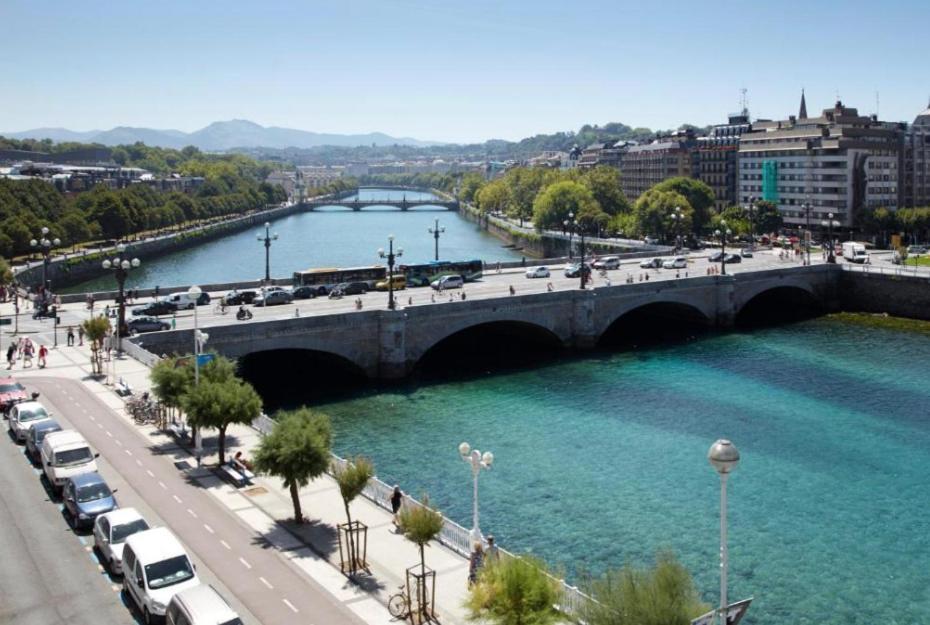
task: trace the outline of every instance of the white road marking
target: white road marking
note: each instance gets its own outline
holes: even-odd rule
[[[204,528],[210,533],[213,534],[215,533],[213,529],[207,524],[204,524]]]
[[[259,576],[259,580],[270,590],[274,588],[264,577]]]
[[[167,490],[167,486],[161,481],[158,482],[158,483],[160,487],[164,490]]]
[[[98,428],[103,429],[103,425],[101,423],[97,423]]]
[[[179,504],[181,504],[183,503],[181,499],[176,495],[172,495],[173,499]]]
[[[136,458],[136,462],[139,467],[143,466],[141,460],[137,459]]]
[[[122,444],[120,440],[118,439],[114,439],[114,441],[117,445],[122,447]]]
[[[128,456],[132,456],[133,455],[131,451],[127,449],[124,449],[124,451]]]
[[[299,612],[297,608],[290,602],[286,599],[286,598],[282,600],[284,604],[292,610],[295,614]]]
[[[88,415],[91,421],[96,421],[95,417],[92,415]],[[85,411],[86,413],[86,410]]]
[[[107,430],[106,429],[105,433],[107,436],[112,438],[113,436],[111,432]]]
[[[239,560],[246,568],[251,570],[252,566],[244,559],[245,558],[239,557]]]
[[[188,508],[187,510],[190,515],[195,518],[197,518],[197,515],[192,509]]]
[[[227,550],[231,550],[231,548],[229,544],[225,541],[221,539],[220,542]]]
[[[149,476],[150,477],[154,479],[154,474],[151,470],[147,469],[146,468],[146,472]]]

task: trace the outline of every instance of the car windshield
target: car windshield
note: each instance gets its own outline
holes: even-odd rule
[[[112,531],[111,544],[121,544],[132,534],[149,529],[148,525],[144,519],[138,519],[131,522],[113,526]]]
[[[38,425],[33,427],[35,441],[37,445],[41,444],[47,434],[54,431],[60,431],[60,428],[56,426],[52,427],[45,428],[39,427]]]
[[[43,407],[39,407],[32,410],[18,410],[18,420],[21,422],[31,421],[35,420],[48,418],[49,416],[46,410]]]
[[[85,503],[102,499],[107,498],[111,496],[111,491],[105,483],[98,483],[80,487],[76,490],[76,500],[80,503]]]
[[[23,391],[24,387],[18,383],[14,383],[10,384],[0,384],[0,393],[9,393],[19,391]]]
[[[82,447],[74,449],[57,452],[55,455],[55,463],[59,466],[64,466],[84,463],[89,462],[92,458],[91,450],[87,447]]]
[[[145,566],[145,574],[150,589],[157,589],[173,585],[185,581],[194,577],[194,573],[187,557],[183,555],[179,555],[156,563]]]

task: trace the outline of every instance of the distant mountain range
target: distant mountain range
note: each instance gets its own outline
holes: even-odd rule
[[[130,127],[118,127],[108,130],[74,131],[63,128],[40,128],[18,132],[0,133],[4,136],[17,139],[50,139],[57,142],[99,143],[108,146],[131,144],[141,141],[147,145],[169,148],[181,148],[190,145],[209,151],[229,150],[237,148],[309,148],[321,146],[351,147],[376,145],[380,146],[399,145],[422,147],[443,145],[439,142],[422,141],[408,137],[398,138],[381,133],[354,134],[350,135],[321,133],[278,127],[264,127],[248,120],[233,120],[212,123],[204,128],[190,133],[180,131]]]

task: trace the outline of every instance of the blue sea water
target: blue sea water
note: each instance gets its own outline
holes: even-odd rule
[[[930,339],[924,336],[854,326],[826,318],[772,329],[712,336],[676,346],[565,361],[526,371],[370,393],[320,406],[333,416],[337,454],[371,456],[381,478],[415,495],[425,492],[447,515],[467,527],[471,525],[471,475],[456,451],[461,440],[496,453],[494,468],[480,476],[481,530],[494,533],[507,550],[535,553],[572,579],[628,563],[648,565],[658,550],[671,548],[693,574],[705,600],[714,604],[718,598],[719,480],[705,456],[716,438],[731,438],[743,458],[729,482],[730,598],[756,597],[745,623],[762,624],[930,623],[930,516],[930,384]]]

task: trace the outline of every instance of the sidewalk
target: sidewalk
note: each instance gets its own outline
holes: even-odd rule
[[[395,531],[390,513],[361,496],[352,503],[352,518],[368,525],[368,560],[372,575],[361,574],[354,585],[339,570],[339,552],[336,526],[346,521],[344,508],[336,482],[328,474],[318,478],[300,491],[301,503],[307,522],[301,526],[292,523],[293,507],[289,495],[277,477],[257,477],[252,486],[237,489],[208,471],[198,471],[193,477],[218,501],[256,533],[259,538],[293,563],[366,622],[375,625],[396,623],[386,609],[387,600],[404,581],[405,569],[420,562],[418,547]],[[467,612],[463,607],[467,592],[468,561],[434,540],[426,550],[426,564],[437,572],[435,601],[437,616],[442,623],[465,625]],[[110,387],[90,377],[90,350],[86,343],[82,348],[61,345],[50,352],[46,369],[14,367],[13,375],[61,377],[79,380],[105,403],[131,424],[133,420],[125,413],[123,401]],[[148,366],[127,357],[116,362],[116,376],[128,383],[136,396],[151,389]],[[240,450],[250,458],[261,434],[249,426],[231,426],[227,433],[228,455]],[[216,465],[215,432],[204,437],[205,452],[204,465]],[[153,426],[132,426],[156,440],[172,445],[174,441],[170,435],[156,432]]]

